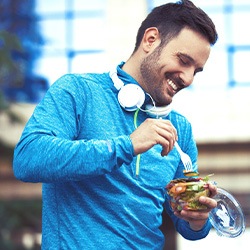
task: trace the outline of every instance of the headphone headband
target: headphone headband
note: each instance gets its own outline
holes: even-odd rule
[[[146,107],[146,112],[149,117],[154,118],[162,118],[168,116],[169,114],[172,110],[172,107],[169,103],[169,105],[158,107],[160,106],[154,106],[150,104],[147,104]]]
[[[118,91],[123,87],[121,86],[125,86],[124,85],[123,81],[119,79],[116,68],[114,71],[111,71],[110,70],[109,75],[113,82],[115,87]]]

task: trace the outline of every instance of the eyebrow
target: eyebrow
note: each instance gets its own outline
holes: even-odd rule
[[[196,65],[196,63],[194,59],[189,55],[185,53],[179,52],[178,55],[179,56],[185,57],[187,59],[194,65]],[[203,67],[198,67],[197,69],[196,67],[195,73],[202,72],[203,71]]]

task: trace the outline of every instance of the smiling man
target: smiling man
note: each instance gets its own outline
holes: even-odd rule
[[[172,102],[172,98],[177,92],[191,84],[196,73],[202,71],[210,53],[210,42],[202,35],[198,32],[188,27],[184,27],[177,36],[166,42],[161,42],[161,34],[157,27],[150,27],[145,30],[144,38],[140,46],[123,66],[123,70],[132,75],[139,82],[141,87],[148,93],[151,95],[157,106],[162,106],[170,104]]]
[[[43,183],[42,249],[149,249],[162,249],[165,241],[164,236],[159,228],[162,222],[162,210],[166,209],[174,223],[176,229],[185,239],[196,240],[206,237],[211,227],[208,217],[209,212],[216,206],[216,201],[212,198],[216,193],[216,187],[209,185],[210,197],[200,197],[200,201],[207,209],[196,211],[173,211],[170,207],[165,187],[172,179],[183,178],[184,167],[174,145],[177,140],[182,149],[191,157],[194,171],[197,171],[197,149],[190,124],[185,117],[170,108],[174,96],[181,90],[189,86],[197,73],[202,71],[209,56],[211,47],[217,41],[217,34],[213,23],[207,15],[189,1],[185,0],[175,3],[169,3],[155,8],[142,23],[137,35],[135,49],[128,60],[118,65],[115,70],[101,74],[68,74],[57,80],[50,88],[42,101],[36,108],[25,128],[21,138],[15,149],[13,166],[16,177],[23,181]]]

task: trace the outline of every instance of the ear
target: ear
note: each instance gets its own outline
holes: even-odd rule
[[[160,44],[161,40],[160,39],[160,35],[158,29],[155,27],[151,27],[147,29],[146,30],[143,37],[142,41],[142,45],[143,49],[146,53],[150,52],[153,48],[154,51],[155,47],[156,47]]]

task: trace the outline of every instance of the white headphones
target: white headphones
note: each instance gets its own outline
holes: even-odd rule
[[[127,111],[134,111],[142,106],[145,101],[145,94],[141,87],[139,85],[133,84],[128,84],[124,85],[123,81],[118,77],[117,72],[118,71],[110,71],[110,73],[109,74],[114,84],[115,88],[119,91],[118,94],[118,101],[121,106]]]
[[[155,105],[147,104],[145,110],[142,110],[141,108],[145,101],[145,93],[142,88],[138,85],[132,83],[124,85],[123,81],[119,78],[117,74],[117,70],[109,71],[109,75],[113,82],[115,87],[119,92],[118,93],[118,101],[121,106],[127,111],[134,111],[138,108],[147,113],[150,117],[155,118],[165,117],[171,112],[171,108],[170,105],[165,106],[161,107],[156,107]],[[151,96],[149,95],[153,102],[154,104],[154,102]]]

